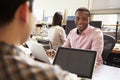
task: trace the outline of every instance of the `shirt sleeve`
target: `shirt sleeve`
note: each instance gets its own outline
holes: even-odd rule
[[[66,40],[63,45],[63,47],[71,47],[70,42],[70,38],[71,34],[69,33]]]
[[[80,80],[81,78],[76,75],[77,74],[71,73],[69,72],[64,70],[60,67],[57,65],[52,65],[41,63],[39,65],[43,70],[44,74],[48,77],[48,80]]]
[[[92,50],[98,51],[97,52],[97,62],[100,61],[102,61],[102,55],[104,44],[103,36],[103,32],[100,30],[95,30],[94,34],[95,34],[92,45]]]
[[[60,69],[62,68],[57,65],[55,65],[54,68],[54,72],[58,78],[60,80],[81,80],[81,78],[76,75],[77,74],[71,73],[69,72],[62,69]]]
[[[62,28],[61,27],[60,34],[60,39],[62,44],[65,42],[66,38],[66,34],[64,29]]]

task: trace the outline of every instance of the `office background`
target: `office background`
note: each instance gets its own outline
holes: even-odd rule
[[[102,0],[56,0],[58,1],[54,0],[35,0],[34,3],[34,7],[33,11],[37,19],[37,23],[40,23],[44,21],[45,22],[51,23],[52,21],[52,17],[55,12],[58,11],[62,12],[64,19],[63,18],[63,22],[65,25],[67,21],[66,20],[74,19],[74,14],[76,9],[80,7],[85,7],[89,9],[91,11],[92,15],[92,20],[95,21],[102,21],[102,30],[104,31],[108,31],[105,33],[111,34],[109,35],[115,36],[116,25],[117,21],[120,22],[120,4],[119,6],[120,0],[106,0],[108,1]],[[118,39],[120,39],[120,34],[119,36],[120,29],[118,26]]]
[[[108,1],[104,0],[56,0],[58,1],[54,0],[35,0],[34,3],[34,13],[36,16],[38,21],[42,21],[43,19],[43,17],[48,16],[53,16],[53,15],[56,11],[60,11],[63,12],[64,17],[69,16],[74,16],[74,13],[77,8],[81,7],[85,7],[89,9],[90,9],[93,14],[117,14],[118,17],[119,15],[118,20],[119,22],[120,20],[120,4],[119,6],[120,1],[118,0],[106,0]]]
[[[52,22],[52,17],[55,12],[58,11],[62,12],[64,19],[63,21],[66,26],[66,24],[67,20],[71,20],[72,19],[73,21],[75,13],[74,15],[76,9],[80,7],[85,7],[89,9],[91,11],[92,15],[92,20],[95,21],[102,21],[102,25],[101,28],[104,32],[106,35],[106,33],[111,35],[115,37],[116,35],[116,26],[118,21],[119,23],[118,22],[118,26],[117,37],[119,43],[120,41],[120,3],[119,5],[120,1],[120,0],[106,0],[108,1],[104,0],[34,0],[34,7],[33,12],[37,19],[37,22],[38,24],[43,22],[47,22],[47,24]],[[111,53],[110,58],[108,62],[112,63],[110,64],[112,65],[120,67],[120,65],[116,65],[119,64],[120,64],[120,55],[118,54],[112,54]],[[36,29],[36,31],[40,32],[37,30],[40,28]],[[118,53],[120,53],[119,51]]]

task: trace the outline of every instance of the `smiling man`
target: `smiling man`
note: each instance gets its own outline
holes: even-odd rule
[[[103,38],[103,34],[101,30],[92,26],[89,25],[89,23],[91,19],[91,15],[90,11],[86,8],[85,8],[81,7],[83,8],[78,8],[75,13],[75,22],[76,28],[72,29],[69,33],[67,37],[67,39],[63,46],[64,47],[77,48],[84,49],[88,49],[92,50],[97,51],[97,64],[102,64],[103,60],[102,62],[102,57],[101,57],[103,49],[103,43],[104,45],[103,41],[104,43]]]

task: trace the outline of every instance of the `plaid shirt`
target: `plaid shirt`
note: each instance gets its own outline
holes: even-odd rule
[[[23,54],[23,53],[20,49],[15,47],[12,45],[7,44],[0,42],[0,80],[57,80],[57,78],[53,72],[52,68],[49,67],[48,69],[44,69],[41,67],[34,64],[35,65],[31,65],[24,60],[24,58],[23,58],[18,54]]]
[[[59,66],[55,65],[55,66],[48,64],[47,64],[40,62],[35,61],[29,57],[28,58],[28,54],[26,57],[23,51],[18,48],[17,48],[12,45],[1,42],[0,43],[0,80],[80,80],[80,79],[77,75],[70,73],[67,71],[62,70]]]

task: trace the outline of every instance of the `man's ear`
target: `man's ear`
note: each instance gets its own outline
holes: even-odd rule
[[[19,15],[21,20],[25,22],[28,20],[29,10],[29,5],[26,1],[26,3],[22,4],[20,8],[20,11]]]
[[[90,18],[89,16],[89,23],[92,19],[91,16]]]

